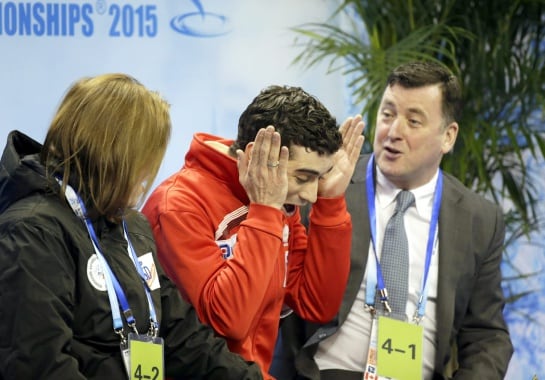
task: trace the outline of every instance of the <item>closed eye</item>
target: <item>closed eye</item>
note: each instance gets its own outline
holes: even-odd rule
[[[307,183],[311,181],[311,178],[310,178],[306,176],[302,177],[303,176],[296,176],[295,179],[297,184],[303,184]]]

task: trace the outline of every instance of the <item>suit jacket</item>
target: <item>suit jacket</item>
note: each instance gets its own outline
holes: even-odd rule
[[[498,206],[469,190],[451,175],[443,173],[443,191],[439,219],[439,263],[437,305],[437,343],[434,379],[446,379],[450,377],[449,368],[455,368],[453,378],[474,379],[501,379],[505,374],[513,349],[506,324],[503,317],[504,298],[501,286],[501,274],[500,270],[505,232],[502,210]],[[300,377],[319,380],[318,368],[312,358],[319,342],[336,332],[346,319],[362,282],[368,257],[370,239],[366,187],[366,168],[370,155],[365,155],[360,158],[346,196],[349,211],[352,217],[353,229],[350,273],[344,297],[337,318],[325,325],[304,324],[306,341],[301,350],[296,350],[299,325],[294,330],[293,320],[283,325],[284,346],[295,354],[295,366]]]

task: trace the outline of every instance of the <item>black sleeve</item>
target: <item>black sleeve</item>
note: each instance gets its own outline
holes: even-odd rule
[[[22,222],[4,222],[0,229],[0,378],[5,379],[86,379],[78,370],[78,361],[69,353],[72,339],[72,330],[70,326],[73,319],[72,310],[75,269],[66,254],[67,249],[62,240],[56,237],[45,225],[37,226]]]

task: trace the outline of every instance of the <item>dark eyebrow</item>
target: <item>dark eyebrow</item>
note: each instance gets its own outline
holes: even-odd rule
[[[381,108],[386,107],[392,108],[396,108],[394,103],[392,101],[386,100],[382,103]]]
[[[295,172],[298,174],[302,174],[318,176],[320,175],[317,171],[309,169],[301,168],[300,169],[296,169]]]
[[[408,111],[410,113],[419,115],[425,118],[427,118],[427,114],[420,108],[416,108],[412,107],[414,108],[409,108]],[[381,108],[387,107],[390,108],[397,109],[396,106],[393,101],[387,100],[385,100],[381,106]]]
[[[323,174],[321,174],[315,170],[303,168],[296,169],[295,172],[298,174],[303,174],[317,176],[323,175],[330,172],[333,168],[333,166],[332,166]]]
[[[418,108],[410,108],[408,111],[411,113],[413,113],[421,116],[426,118],[427,116],[425,112],[422,109]]]

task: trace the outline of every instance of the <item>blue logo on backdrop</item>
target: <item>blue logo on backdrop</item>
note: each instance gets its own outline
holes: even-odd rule
[[[108,17],[107,34],[111,37],[156,37],[158,30],[158,21],[156,13],[156,5],[138,5],[113,3],[109,4],[104,0],[97,0],[94,7],[90,2],[17,2],[13,1],[7,2],[0,2],[0,36],[41,36],[68,37],[79,36],[90,37],[97,33],[93,16],[100,17]]]
[[[0,2],[0,36],[15,37],[24,37],[28,36],[41,37],[90,37],[103,34],[110,37],[119,38],[153,38],[157,36],[159,30],[158,5],[149,3],[136,4],[131,1],[121,2],[97,0],[93,3],[73,0],[64,2],[32,1],[14,1]],[[191,37],[215,37],[227,34],[231,31],[229,19],[223,15],[206,11],[200,0],[191,0],[197,11],[182,14],[171,18],[170,25],[173,31]]]
[[[94,30],[94,26],[91,17],[93,10],[92,4],[86,3],[67,3],[23,2],[2,2],[0,5],[0,35],[13,36],[69,36],[82,35],[88,37],[92,35]]]
[[[231,31],[231,28],[229,20],[226,16],[215,13],[205,11],[200,0],[192,0],[198,11],[182,14],[173,18],[170,23],[172,29],[179,33],[194,37],[215,37],[227,34]]]

